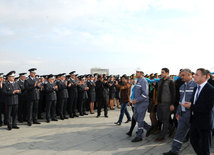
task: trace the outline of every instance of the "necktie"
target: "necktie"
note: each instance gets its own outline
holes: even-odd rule
[[[197,92],[196,96],[195,101],[196,102],[199,96],[200,90],[200,86],[197,87]]]

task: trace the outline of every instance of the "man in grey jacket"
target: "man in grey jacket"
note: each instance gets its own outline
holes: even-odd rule
[[[142,69],[138,68],[136,71],[137,82],[135,86],[134,101],[133,99],[132,104],[136,105],[134,107],[134,112],[133,116],[135,120],[136,120],[138,124],[138,128],[136,136],[132,141],[133,142],[143,141],[142,140],[143,129],[144,127],[147,131],[151,128],[150,127],[144,120],[147,108],[148,108],[149,100],[149,91],[148,84],[147,80],[143,77],[144,73],[143,73]]]
[[[179,102],[180,104],[178,107],[176,115],[176,117],[178,121],[178,125],[175,136],[174,137],[171,150],[168,152],[162,154],[167,155],[178,155],[179,152],[181,148],[183,142],[189,130],[190,126],[190,116],[191,110],[180,105],[186,102],[191,102],[191,100],[193,97],[194,93],[194,89],[195,89],[197,85],[196,84],[192,79],[192,73],[190,69],[184,69],[181,71],[181,75],[182,81],[185,81],[185,83],[181,86],[179,90],[180,94],[180,98]]]
[[[176,91],[175,90],[175,86],[174,82],[170,79],[169,74],[169,69],[167,68],[162,68],[161,73],[161,78],[158,85],[158,101],[157,112],[158,120],[162,123],[163,127],[159,137],[155,140],[158,141],[163,141],[168,131],[169,125],[169,118],[172,111],[174,111],[175,95]]]

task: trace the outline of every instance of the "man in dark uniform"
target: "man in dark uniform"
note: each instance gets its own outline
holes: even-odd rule
[[[68,119],[68,117],[66,117],[67,105],[68,94],[67,85],[67,81],[65,80],[66,74],[64,73],[65,74],[61,74],[59,75],[60,79],[57,83],[58,89],[58,93],[59,109],[59,113],[61,120]]]
[[[57,96],[56,109],[56,115],[59,116],[60,116],[60,107],[59,94],[58,89],[56,92]],[[57,86],[60,80],[61,74],[57,74],[58,75],[55,75],[56,79],[55,82]]]
[[[81,116],[88,115],[86,112],[86,102],[88,97],[87,93],[87,89],[88,91],[89,89],[85,83],[85,81],[84,77],[81,77],[80,79],[79,77],[80,83],[78,86],[78,94],[80,101],[79,99],[80,103],[79,102],[80,106],[80,114]]]
[[[42,114],[44,111],[45,113],[45,97],[44,86],[46,81],[45,80],[46,75],[45,77],[44,75],[39,77],[41,78],[39,79],[41,84],[40,87],[39,93],[40,93],[39,99],[38,114],[38,119],[43,119]]]
[[[77,81],[75,79],[75,74],[74,76],[75,71],[73,71],[69,73],[70,75],[70,77],[68,81],[68,91],[69,95],[68,104],[69,108],[70,118],[77,117],[79,116],[77,115],[75,110],[77,109],[77,100],[78,96]]]
[[[51,117],[52,121],[59,121],[56,118],[56,102],[57,100],[56,91],[58,88],[58,87],[54,81],[55,81],[55,78],[51,73],[48,77],[48,81],[44,88],[45,88],[46,98],[46,119],[48,124],[50,121],[50,119]]]
[[[19,79],[17,81],[17,85],[18,83],[20,90],[21,88],[21,93],[19,94],[19,98],[18,113],[18,119],[20,123],[21,121],[21,123],[25,120],[26,120],[27,113],[26,109],[27,105],[26,94],[24,86],[24,82],[26,79],[26,73],[20,73],[19,75]]]
[[[104,107],[104,113],[105,117],[108,117],[107,112],[108,95],[107,88],[108,90],[108,84],[106,79],[104,79],[100,74],[98,77],[98,81],[96,83],[96,88],[97,100],[98,106],[97,117],[100,117],[101,112],[101,108]]]
[[[5,102],[7,106],[7,110],[8,126],[8,130],[11,130],[12,128],[16,129],[20,129],[19,128],[16,123],[17,118],[18,104],[18,95],[21,91],[17,83],[14,82],[15,76],[15,71],[12,71],[7,74],[8,81],[4,83],[3,91],[5,95]]]
[[[38,81],[40,80],[35,78],[36,74],[35,70],[36,71],[38,69],[34,68],[33,68],[28,70],[30,73],[29,77],[25,80],[24,84],[25,90],[26,88],[27,104],[27,118],[28,126],[31,126],[32,124],[32,118],[34,124],[40,124],[37,119],[38,115],[38,110],[39,96],[39,92],[38,92],[40,88],[41,83]]]
[[[0,126],[4,125],[3,124],[2,115],[4,115],[4,124],[7,124],[6,115],[5,99],[4,92],[3,94],[4,79],[3,73],[0,73]]]
[[[96,87],[94,80],[94,76],[92,75],[90,75],[90,80],[88,80],[87,85],[89,87],[88,94],[90,105],[90,113],[93,114],[94,114],[94,103],[96,100],[96,94],[95,85]]]

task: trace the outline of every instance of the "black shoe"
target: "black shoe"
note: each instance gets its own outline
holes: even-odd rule
[[[18,126],[14,126],[11,128],[15,129],[19,129],[19,127]]]
[[[70,115],[70,118],[74,118],[74,115]]]
[[[51,120],[53,121],[59,121],[55,118],[53,119]]]
[[[113,123],[119,126],[122,124],[119,122],[117,122]]]
[[[108,118],[108,115],[105,115],[106,118]]]
[[[79,117],[79,115],[75,114],[74,113],[74,117]]]
[[[185,138],[183,142],[184,143],[188,142],[189,140],[189,138]]]
[[[81,113],[80,116],[84,116],[85,115]]]
[[[18,120],[19,123],[23,123],[23,120]]]
[[[64,120],[64,117],[60,117],[61,120]]]
[[[176,153],[174,153],[170,151],[162,154],[165,155],[179,155]]]
[[[101,116],[99,115],[95,116],[98,118]]]
[[[12,128],[11,126],[8,126],[8,129],[9,131],[13,129]]]
[[[146,136],[147,137],[152,133],[150,132],[154,129],[151,128],[147,131]]]
[[[130,138],[132,135],[132,133],[130,131],[126,133]]]
[[[155,140],[157,142],[162,142],[166,139],[164,138],[160,137]]]
[[[50,123],[50,120],[48,118],[46,122],[49,123]]]
[[[68,117],[64,116],[64,119],[68,119]]]
[[[40,122],[36,121],[34,122],[32,123],[34,124],[42,124]]]
[[[142,141],[142,138],[135,137],[132,141],[133,142],[137,142]]]
[[[124,123],[128,123],[132,120],[128,120]]]
[[[83,113],[83,115],[89,115],[87,113]]]
[[[32,123],[30,122],[27,123],[28,126],[32,126]]]

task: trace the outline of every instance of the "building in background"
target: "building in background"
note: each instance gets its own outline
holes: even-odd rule
[[[100,74],[104,74],[108,76],[109,74],[109,69],[93,68],[91,68],[91,74],[97,74],[95,73]]]

